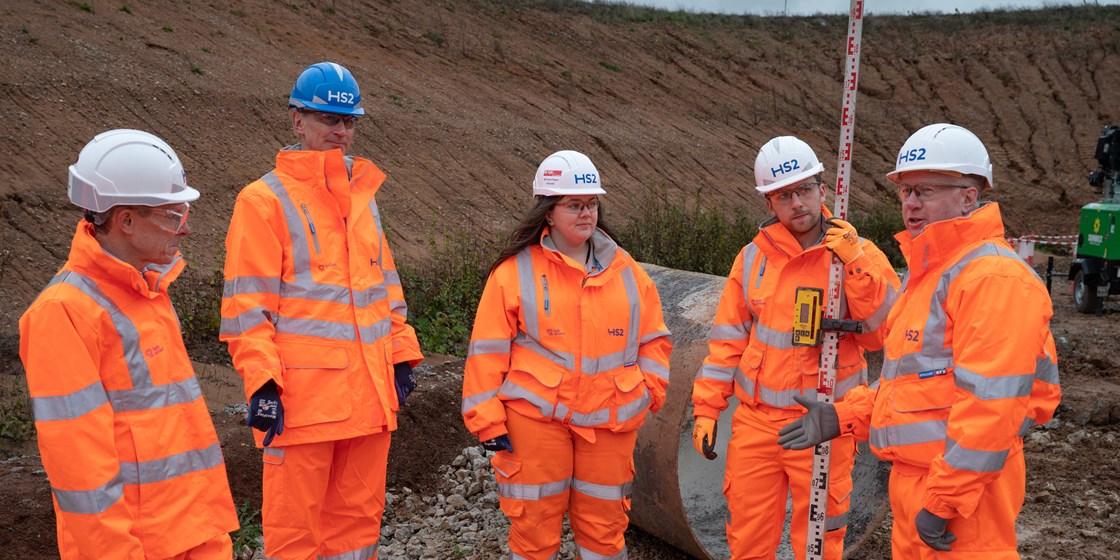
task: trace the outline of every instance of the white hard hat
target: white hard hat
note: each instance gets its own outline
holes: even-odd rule
[[[756,158],[754,169],[757,192],[765,194],[798,182],[821,172],[823,167],[811,147],[806,143],[792,136],[775,137],[761,148]]]
[[[992,187],[992,167],[988,153],[980,139],[967,129],[951,124],[939,123],[926,126],[911,135],[899,151],[895,169],[885,176],[894,183],[900,182],[902,173],[913,171],[942,171],[957,175],[978,175],[986,180],[985,189]]]
[[[550,155],[541,162],[535,174],[532,191],[534,196],[550,196],[606,194],[601,187],[601,179],[595,166],[586,155],[572,150],[563,150]]]
[[[77,206],[96,213],[104,212],[117,205],[156,206],[197,200],[201,194],[186,184],[184,171],[178,156],[167,143],[150,133],[128,129],[116,129],[99,134],[81,150],[77,162],[69,167],[69,199]]]

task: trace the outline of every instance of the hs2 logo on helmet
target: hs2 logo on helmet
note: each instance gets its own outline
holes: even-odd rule
[[[327,99],[329,103],[334,103],[336,102],[349,105],[353,105],[355,102],[355,97],[353,93],[343,91],[341,92],[327,91]]]
[[[926,148],[916,148],[899,154],[898,163],[907,162],[921,161],[926,159]]]
[[[797,159],[793,159],[782,163],[777,166],[770,169],[773,177],[777,177],[781,173],[788,173],[801,168]]]
[[[575,184],[579,184],[583,183],[590,184],[597,184],[598,182],[597,175],[594,173],[584,173],[582,174],[574,174],[574,180]]]

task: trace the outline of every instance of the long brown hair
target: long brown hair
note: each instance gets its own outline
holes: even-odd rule
[[[537,196],[534,205],[520,223],[510,234],[505,245],[491,266],[488,274],[492,274],[501,263],[533,244],[539,244],[541,235],[547,223],[547,215],[563,197],[559,196]],[[600,197],[599,203],[596,227],[604,232],[612,239],[617,240],[610,228],[605,224],[603,202]]]

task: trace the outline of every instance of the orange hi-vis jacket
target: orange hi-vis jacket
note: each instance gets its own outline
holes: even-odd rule
[[[718,418],[733,390],[742,404],[784,409],[776,419],[802,415],[804,409],[792,399],[797,395],[815,396],[820,368],[821,347],[792,346],[796,288],[802,287],[819,288],[827,298],[832,253],[821,243],[804,250],[790,232],[774,218],[760,225],[760,232],[740,253],[734,262],[719,303],[710,334],[709,353],[693,383],[694,416]],[[840,400],[849,390],[867,383],[867,367],[863,350],[880,350],[883,336],[880,325],[889,312],[889,300],[898,289],[899,281],[887,258],[871,241],[860,238],[864,256],[844,267],[841,316],[863,322],[863,334],[841,333],[833,398]],[[823,218],[832,215],[822,206]]]
[[[999,477],[1008,454],[1021,449],[1021,439],[1033,426],[1050,421],[1060,400],[1057,355],[1049,324],[1052,313],[1050,297],[1040,277],[1007,245],[998,204],[986,203],[968,216],[931,223],[915,238],[905,231],[897,235],[909,266],[904,285],[886,321],[885,358],[877,392],[870,388],[836,406],[842,428],[868,440],[873,451],[883,460],[929,469],[923,507],[941,518],[972,515],[986,484]]]
[[[556,250],[546,227],[539,244],[533,244],[500,264],[489,277],[479,304],[464,375],[462,413],[468,430],[484,441],[507,433],[505,406],[525,416],[564,423],[587,440],[594,442],[593,428],[621,431],[635,430],[644,423],[647,409],[655,413],[664,402],[669,381],[670,333],[664,323],[659,295],[651,279],[631,256],[599,229],[592,236],[594,257],[602,267],[588,273],[583,266]]]
[[[20,353],[26,370],[42,461],[51,486],[58,527],[60,553],[63,559],[127,559],[168,558],[238,528],[219,441],[182,340],[178,319],[165,289],[185,267],[180,257],[167,267],[149,267],[144,273],[105,252],[93,235],[93,225],[83,220],[77,227],[68,260],[19,321]]]
[[[285,419],[285,431],[273,441],[278,446],[343,439],[396,429],[396,412],[399,408],[393,377],[393,363],[408,362],[414,366],[423,360],[413,328],[406,323],[407,310],[397,270],[387,244],[374,195],[386,176],[368,160],[343,156],[339,150],[313,151],[286,149],[278,152],[276,169],[244,188],[237,198],[226,242],[225,288],[222,305],[221,339],[227,342],[236,369],[243,378],[247,398],[271,379],[280,387]],[[263,432],[254,431],[259,446]]]

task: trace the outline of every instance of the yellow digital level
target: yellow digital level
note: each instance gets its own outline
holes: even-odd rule
[[[852,320],[832,319],[824,317],[824,293],[822,289],[809,287],[797,287],[795,294],[795,308],[792,335],[792,345],[797,346],[818,346],[821,342],[821,336],[824,331],[862,332],[862,322]]]

